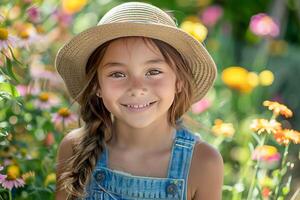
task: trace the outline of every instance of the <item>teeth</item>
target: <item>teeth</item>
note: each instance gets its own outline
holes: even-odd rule
[[[127,107],[137,108],[141,108],[146,107],[150,105],[150,103],[146,103],[148,104],[140,105],[127,105]]]

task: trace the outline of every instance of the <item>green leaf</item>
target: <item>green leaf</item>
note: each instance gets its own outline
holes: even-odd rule
[[[8,75],[11,77],[18,83],[20,82],[15,75],[13,71],[13,67],[12,62],[9,58],[6,57],[6,61],[7,65],[6,67]]]
[[[19,61],[17,60],[11,48],[9,47],[10,52],[13,58],[17,63],[18,64],[21,66],[24,65]]]
[[[14,85],[10,84],[11,83],[6,83],[2,82],[1,84],[0,82],[0,90],[1,92],[5,92],[13,96],[13,97],[17,97],[20,96],[19,92],[17,90]]]
[[[260,144],[260,140],[259,136],[255,133],[251,132],[251,134],[254,138],[256,140],[257,144]]]
[[[251,154],[253,152],[255,148],[253,144],[250,142],[248,144]]]

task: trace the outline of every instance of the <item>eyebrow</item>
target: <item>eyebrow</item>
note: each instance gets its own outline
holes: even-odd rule
[[[102,66],[104,67],[103,68],[107,67],[111,66],[109,67],[116,66],[126,66],[126,64],[118,62],[108,62]],[[159,59],[152,59],[145,62],[144,64],[153,64],[162,63],[166,63],[166,61],[162,59],[158,58]]]

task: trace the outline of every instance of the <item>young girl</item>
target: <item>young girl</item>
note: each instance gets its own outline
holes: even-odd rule
[[[84,126],[72,131],[63,138],[58,150],[57,171],[58,182],[56,192],[56,199],[84,199],[117,200],[122,199],[129,200],[138,199],[217,200],[221,199],[223,178],[223,163],[222,158],[218,151],[184,127],[182,117],[188,110],[192,104],[201,99],[212,85],[216,76],[216,67],[211,57],[205,49],[195,38],[178,28],[172,18],[162,10],[150,4],[137,2],[128,2],[117,6],[107,12],[97,25],[77,35],[60,49],[55,62],[57,70],[63,79],[71,97],[79,103],[81,117],[84,122]]]

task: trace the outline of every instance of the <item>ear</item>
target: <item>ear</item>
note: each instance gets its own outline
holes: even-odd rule
[[[178,80],[176,84],[176,93],[180,93],[182,91],[183,83],[181,80]]]
[[[102,97],[101,92],[102,94],[101,89],[101,88],[98,88],[96,92],[96,95],[101,98]]]

